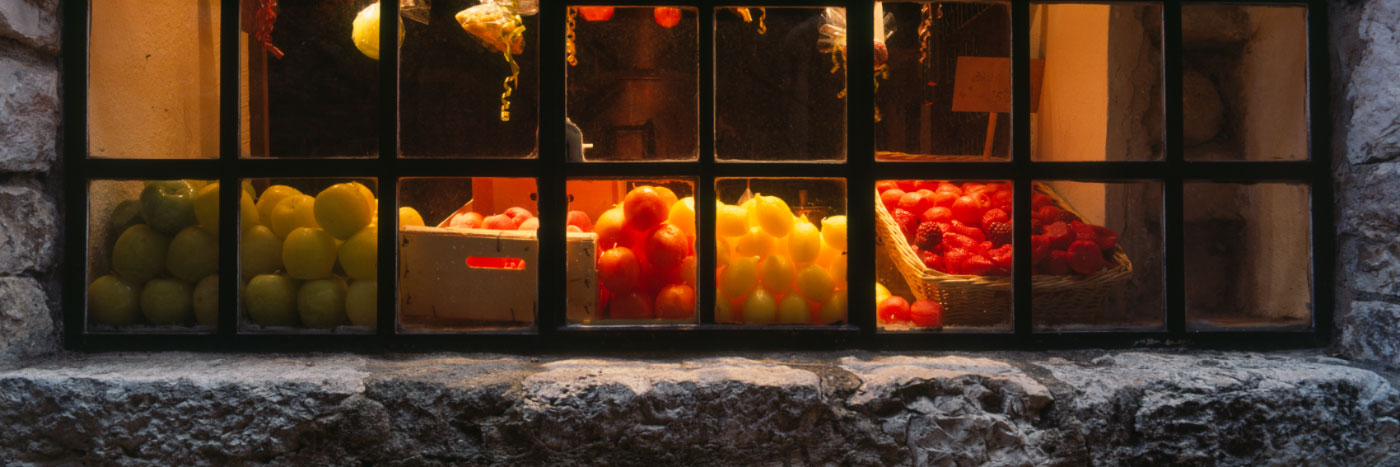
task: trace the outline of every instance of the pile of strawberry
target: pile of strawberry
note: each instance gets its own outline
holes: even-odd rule
[[[969,275],[1008,275],[1012,267],[1012,190],[1009,183],[953,183],[946,181],[905,180],[878,182],[876,187],[882,203],[891,214],[904,236],[926,267],[950,274]],[[1105,257],[1116,244],[1117,234],[1106,227],[1085,224],[1072,214],[1057,207],[1048,196],[1036,192],[1032,197],[1032,250],[1034,273],[1060,275],[1074,274],[1089,275],[1110,266],[1111,262]]]

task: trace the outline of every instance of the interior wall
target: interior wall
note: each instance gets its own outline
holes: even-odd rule
[[[1307,67],[1306,12],[1304,8],[1290,7],[1257,7],[1244,9],[1253,29],[1253,34],[1241,58],[1238,73],[1243,82],[1244,129],[1242,133],[1246,160],[1305,160],[1307,156],[1308,131],[1306,125],[1306,72]]]
[[[1038,160],[1104,160],[1108,121],[1108,42],[1110,5],[1055,4],[1039,7],[1034,15],[1040,34],[1032,34],[1032,50],[1046,60],[1038,113],[1032,123],[1034,150]],[[1075,183],[1051,183],[1052,187],[1087,219],[1104,219],[1106,194],[1104,185]]]
[[[89,151],[95,157],[172,158],[217,158],[219,147],[219,42],[220,0],[93,0],[91,6],[89,85]]]

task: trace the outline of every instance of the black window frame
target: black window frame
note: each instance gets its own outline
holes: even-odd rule
[[[1333,337],[1335,247],[1331,141],[1328,6],[1323,0],[1275,1],[1245,0],[1228,1],[1161,0],[1162,7],[1165,151],[1158,161],[1036,162],[1029,157],[1029,11],[1031,0],[1009,0],[1013,86],[1011,160],[995,162],[887,162],[874,160],[873,85],[863,72],[847,75],[847,159],[839,162],[717,162],[714,153],[714,11],[735,6],[845,7],[850,38],[873,36],[873,0],[659,1],[541,0],[537,35],[540,52],[538,157],[531,159],[403,158],[398,155],[398,49],[383,48],[380,61],[380,152],[377,157],[333,160],[239,158],[238,95],[240,1],[222,0],[221,48],[220,151],[217,159],[189,160],[88,158],[88,0],[70,0],[63,3],[63,95],[64,271],[62,278],[65,347],[77,350],[357,351],[420,350],[563,351],[773,349],[1035,349],[1179,345],[1207,348],[1300,348],[1326,346]],[[654,326],[568,326],[562,289],[565,282],[565,180],[576,177],[694,177],[697,200],[714,199],[716,177],[829,177],[846,179],[849,255],[848,272],[852,284],[875,281],[874,183],[882,179],[1001,179],[1014,183],[1015,251],[1029,250],[1031,182],[1044,179],[1107,182],[1154,180],[1163,184],[1164,326],[1157,332],[1037,332],[1032,330],[1030,254],[1014,258],[1012,330],[1002,333],[881,333],[876,322],[873,287],[850,287],[848,324],[839,326],[767,326],[703,324]],[[379,322],[375,334],[239,334],[238,328],[238,274],[222,273],[218,328],[214,334],[103,334],[86,332],[88,182],[98,179],[217,179],[225,186],[238,186],[241,179],[291,177],[364,177],[378,180],[381,207],[397,207],[397,183],[404,178],[435,176],[531,177],[537,181],[539,217],[546,219],[537,234],[542,246],[539,253],[539,312],[530,331],[444,334],[409,334],[397,330],[397,248],[379,249]],[[682,162],[565,162],[565,29],[567,8],[577,6],[677,6],[695,8],[699,14],[699,158]],[[1293,5],[1306,7],[1309,159],[1300,161],[1186,161],[1182,144],[1182,6],[1195,4]],[[1187,331],[1183,233],[1183,184],[1194,181],[1299,183],[1308,186],[1311,205],[1312,329],[1306,330]],[[714,203],[698,202],[699,271],[714,271]],[[699,323],[713,323],[715,274],[698,274]],[[238,235],[220,235],[220,271],[238,270]],[[239,190],[221,191],[221,226],[236,225]],[[847,70],[871,70],[874,64],[871,47],[849,47]],[[391,20],[381,24],[381,43],[393,43],[399,24]],[[397,209],[379,209],[379,226],[397,226]],[[379,245],[397,245],[397,228],[380,228]],[[398,1],[380,0],[384,18],[398,16]]]

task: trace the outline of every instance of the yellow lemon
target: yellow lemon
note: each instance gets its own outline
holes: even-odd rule
[[[342,267],[349,277],[355,279],[371,280],[377,278],[377,228],[367,227],[349,238],[339,248],[338,256]]]
[[[350,183],[340,183],[327,188],[316,196],[314,206],[314,214],[317,224],[333,237],[343,240],[347,239],[369,225],[372,209],[360,190],[362,185]]]
[[[688,236],[692,238],[696,236],[696,231],[694,201],[694,197],[687,197],[676,202],[672,205],[669,213],[668,222],[678,227]]]
[[[792,288],[796,275],[796,270],[792,263],[787,257],[780,255],[772,255],[763,260],[760,265],[760,277],[764,288],[777,295],[785,294]]]
[[[717,252],[716,263],[716,267],[723,267],[729,265],[730,256],[732,251],[728,242],[722,238],[716,238],[716,254]]]
[[[352,40],[358,50],[368,57],[375,60],[379,60],[380,12],[379,3],[375,2],[360,11],[352,22]],[[401,47],[405,35],[405,31],[402,19],[399,19],[398,42]]]
[[[760,226],[771,235],[775,237],[784,237],[793,229],[794,217],[788,205],[782,199],[775,196],[759,196],[754,199],[756,218]]]
[[[777,322],[783,324],[808,324],[810,320],[810,309],[807,301],[797,294],[788,294],[779,302],[777,312]]]
[[[423,218],[414,208],[405,206],[399,208],[399,223],[400,227],[409,226],[417,226],[421,227],[425,225]]]
[[[319,228],[314,212],[315,199],[308,195],[292,195],[279,202],[273,210],[273,214],[270,225],[274,234],[279,238],[284,238],[294,230],[301,227],[312,228]]]
[[[715,321],[718,323],[733,323],[738,322],[737,317],[734,312],[735,311],[731,300],[720,295],[717,295],[715,303]]]
[[[716,233],[722,237],[735,237],[743,235],[747,233],[749,229],[749,224],[746,211],[741,207],[730,205],[721,205],[717,207],[716,220]]]
[[[793,262],[804,265],[814,262],[820,254],[822,240],[821,235],[817,228],[809,222],[804,220],[796,223],[793,227],[787,242],[787,249]]]
[[[198,191],[195,201],[195,215],[198,224],[204,227],[217,238],[219,231],[219,184],[215,182],[206,185]],[[250,194],[245,191],[240,196],[240,229],[244,230],[260,224],[262,218],[257,210]]]
[[[257,200],[256,207],[260,218],[266,222],[270,222],[275,207],[283,200],[289,197],[303,194],[298,190],[286,185],[273,185],[264,190]]]
[[[337,246],[334,238],[324,230],[301,227],[292,231],[285,239],[282,250],[282,261],[288,276],[296,279],[309,280],[329,277],[336,261],[337,255]]]
[[[739,238],[735,246],[735,252],[741,255],[747,256],[766,257],[770,255],[773,249],[774,238],[759,227],[754,226],[749,228],[749,232],[745,235]]]
[[[377,282],[373,280],[355,280],[349,286],[346,294],[345,305],[345,310],[349,320],[354,326],[364,326],[374,329],[377,322]]]
[[[877,305],[885,299],[890,297],[891,295],[890,291],[886,287],[881,284],[877,282],[875,285],[876,289],[875,296],[875,302]]]
[[[828,244],[842,252],[847,251],[847,221],[846,216],[842,215],[828,217],[822,220],[822,235],[824,239]]]
[[[845,289],[847,280],[847,255],[843,254],[832,261],[828,266],[828,271],[832,278],[836,289]]]
[[[770,324],[775,321],[777,313],[777,303],[773,295],[761,288],[757,288],[744,301],[742,313],[745,322],[755,324]]]
[[[841,290],[834,293],[831,299],[821,305],[819,312],[819,321],[823,324],[834,324],[847,321],[847,290]]]
[[[718,285],[722,294],[729,299],[735,299],[743,297],[757,285],[758,277],[757,257],[739,257],[732,259],[727,267],[721,272]]]
[[[820,303],[824,303],[830,299],[835,289],[833,279],[827,270],[817,265],[810,265],[798,272],[797,281],[797,291],[809,300]]]

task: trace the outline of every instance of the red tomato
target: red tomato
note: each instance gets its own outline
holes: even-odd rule
[[[585,20],[590,22],[607,21],[613,16],[615,9],[614,7],[578,7],[579,13]]]
[[[906,193],[903,190],[896,188],[885,191],[881,193],[881,201],[888,210],[892,211],[899,206],[899,202]]]
[[[679,8],[669,7],[658,7],[654,9],[654,18],[657,24],[667,28],[670,28],[678,24],[681,18],[681,11]]]
[[[935,328],[942,327],[942,308],[939,302],[928,300],[918,300],[910,307],[909,316],[914,325],[927,328]]]
[[[611,291],[617,294],[625,294],[634,290],[640,282],[641,264],[632,251],[624,247],[617,247],[608,250],[601,255],[597,263],[600,283]]]
[[[649,319],[653,318],[651,305],[647,299],[636,292],[621,294],[614,297],[610,304],[609,317],[617,319]]]
[[[691,287],[683,284],[674,284],[662,289],[656,300],[655,311],[658,318],[663,319],[688,319],[694,315],[695,307],[695,293]]]
[[[900,323],[907,322],[910,317],[910,309],[906,300],[898,296],[891,296],[880,302],[877,308],[877,315],[880,321],[884,323]]]
[[[690,248],[688,238],[680,228],[671,224],[663,224],[655,229],[647,239],[644,246],[645,258],[656,270],[668,272],[675,270],[688,255]]]

